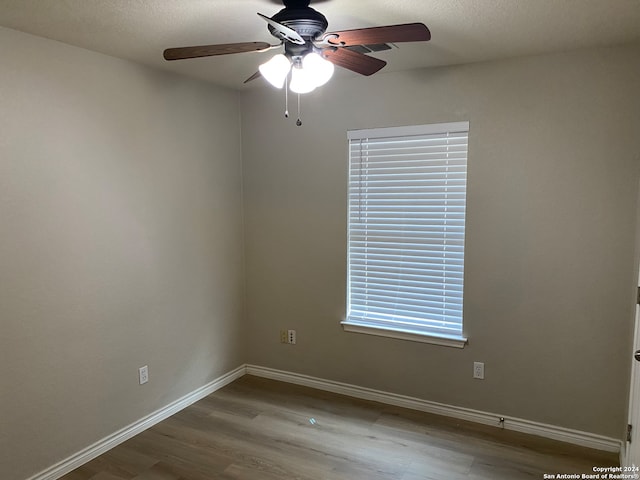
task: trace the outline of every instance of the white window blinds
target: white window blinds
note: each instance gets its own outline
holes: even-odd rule
[[[348,133],[350,152],[348,234],[348,310],[346,324],[381,330],[462,340],[462,316],[468,129],[468,121],[444,124],[352,131]]]

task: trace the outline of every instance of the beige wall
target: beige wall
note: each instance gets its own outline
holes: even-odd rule
[[[116,59],[0,28],[0,365],[0,478],[22,480],[201,386],[245,362],[241,334],[243,276],[240,123],[237,93],[144,68]],[[136,369],[146,363],[150,370],[150,383],[139,387]]]
[[[621,438],[625,417],[631,336],[635,213],[640,161],[640,49],[636,46],[535,57],[401,73],[384,73],[368,78],[345,77],[303,98],[303,128],[283,119],[283,94],[269,89],[243,93],[242,112],[249,345],[248,362],[450,404]],[[469,345],[463,350],[344,332],[339,324],[345,315],[347,129],[470,120],[469,167],[464,319]],[[280,345],[278,335],[279,328],[297,329],[297,346]],[[486,380],[472,380],[472,361],[486,362]]]

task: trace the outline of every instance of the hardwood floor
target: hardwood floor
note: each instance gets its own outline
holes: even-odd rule
[[[245,376],[79,468],[64,476],[62,480],[320,480],[498,480],[543,479],[545,474],[568,473],[572,474],[593,473],[593,466],[618,466],[617,454],[596,451],[523,434],[362,400],[252,376]]]

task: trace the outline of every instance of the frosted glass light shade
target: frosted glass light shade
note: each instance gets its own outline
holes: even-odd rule
[[[291,73],[291,79],[290,88],[293,92],[301,94],[308,93],[312,91],[316,88],[316,82],[311,71],[301,67],[293,66]]]
[[[259,66],[259,70],[262,76],[272,85],[277,88],[282,88],[284,84],[285,80],[291,69],[291,64],[288,58],[282,54],[277,54],[265,63]]]
[[[303,58],[302,63],[303,69],[308,72],[314,80],[316,87],[322,86],[329,81],[334,72],[334,64],[321,57],[318,53],[313,52],[308,54]]]

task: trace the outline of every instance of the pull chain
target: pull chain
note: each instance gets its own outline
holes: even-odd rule
[[[296,122],[296,126],[298,126],[298,127],[302,125],[301,116],[301,108],[300,95],[298,92],[297,96],[298,112],[298,118]]]
[[[289,118],[288,103],[288,75],[285,79],[285,112],[284,114],[285,118]]]

